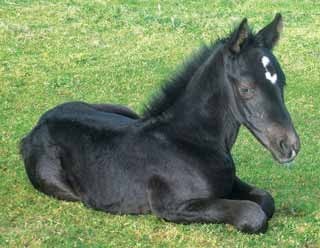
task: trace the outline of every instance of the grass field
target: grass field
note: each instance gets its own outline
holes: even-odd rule
[[[269,1],[258,0],[240,1],[97,1],[66,0],[39,1],[25,0],[13,1],[0,0],[0,247],[208,247],[320,247],[320,63],[320,1],[293,1],[289,0]],[[246,130],[242,130],[233,152],[238,172],[242,178],[271,192],[276,200],[276,212],[265,235],[245,235],[226,225],[201,224],[183,225],[168,223],[153,216],[116,216],[87,209],[80,203],[69,203],[56,200],[34,190],[28,180],[18,153],[18,142],[35,124],[41,114],[48,109],[62,102],[76,100],[95,102],[122,103],[140,112],[152,93],[192,51],[203,43],[225,35],[246,15],[255,30],[270,22],[276,12],[283,13],[285,26],[283,36],[275,52],[287,76],[286,101],[302,143],[302,148],[293,168],[289,169],[278,165],[271,156]]]

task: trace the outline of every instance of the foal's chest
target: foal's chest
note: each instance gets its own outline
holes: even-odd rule
[[[204,157],[195,159],[195,158],[180,163],[176,160],[174,166],[170,166],[170,168],[179,168],[166,176],[172,179],[171,182],[175,182],[175,188],[180,196],[184,191],[186,194],[186,198],[191,195],[193,198],[212,197],[223,198],[229,196],[232,191],[233,183],[235,176],[235,168],[231,158],[224,156],[217,156],[212,159],[204,159]]]
[[[231,159],[227,158],[223,159],[225,160],[219,161],[214,161],[208,165],[204,168],[204,175],[211,188],[213,196],[216,197],[225,197],[227,196],[231,193],[235,176],[235,168],[233,163]]]

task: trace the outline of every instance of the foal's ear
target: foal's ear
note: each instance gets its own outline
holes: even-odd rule
[[[260,45],[269,49],[272,49],[277,43],[279,39],[283,28],[283,24],[282,17],[280,13],[277,13],[273,21],[257,33],[256,38],[257,41]]]
[[[229,49],[234,53],[239,53],[242,45],[248,37],[249,33],[249,27],[247,22],[247,18],[244,18],[237,29],[234,31],[228,43]]]

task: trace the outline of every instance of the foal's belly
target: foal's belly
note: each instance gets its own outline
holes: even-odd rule
[[[82,196],[81,197],[83,202],[89,207],[111,213],[120,214],[145,214],[150,212],[149,204],[147,198],[147,177],[142,174],[139,169],[135,169],[135,174],[130,173],[130,169],[113,169],[111,170],[106,170],[97,177],[95,183],[87,186]]]
[[[168,185],[171,191],[167,193],[174,195],[176,200],[181,201],[185,201],[193,199],[202,199],[212,197],[221,198],[226,197],[231,193],[234,175],[234,171],[233,164],[225,164],[218,160],[217,164],[207,164],[193,158],[189,158],[185,156],[179,157],[172,153],[158,149],[158,153],[152,153],[148,154],[135,151],[132,153],[122,153],[122,156],[113,153],[114,156],[103,166],[103,171],[99,171],[93,170],[91,180],[96,183],[88,185],[82,198],[85,203],[91,207],[112,213],[125,214],[142,214],[150,212],[150,208],[147,193],[147,186],[150,178],[156,175],[161,177]]]

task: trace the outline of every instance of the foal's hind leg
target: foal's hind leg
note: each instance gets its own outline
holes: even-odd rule
[[[267,228],[267,217],[259,205],[252,201],[223,199],[195,199],[183,200],[179,199],[179,192],[174,192],[162,178],[154,177],[149,181],[148,190],[148,195],[151,211],[160,217],[172,222],[181,223],[190,223],[194,222],[207,223],[226,223],[234,225],[238,230],[249,233],[258,233],[265,232]]]
[[[46,125],[39,125],[34,128],[32,132],[22,139],[20,150],[28,177],[33,186],[38,190],[62,200],[74,201],[78,201],[79,198],[72,188],[65,171],[62,166],[60,152],[60,150],[58,146],[51,144],[53,143],[50,137],[48,129]]]
[[[63,170],[60,165],[60,160],[57,158],[52,159],[44,155],[38,162],[38,166],[37,171],[39,183],[39,190],[49,195],[61,200],[72,201],[77,201],[81,199],[76,195],[71,187]]]
[[[260,205],[263,210],[266,214],[269,219],[271,218],[275,210],[274,201],[274,200],[270,193],[262,189],[257,188],[250,185],[242,181],[237,177],[236,177],[234,181],[234,184],[231,198],[233,199],[244,200],[249,200],[255,202]]]

